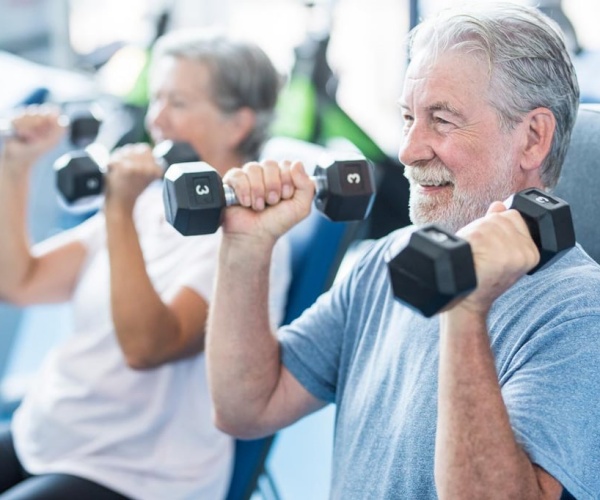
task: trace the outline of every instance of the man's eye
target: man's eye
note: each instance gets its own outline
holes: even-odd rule
[[[450,124],[450,122],[439,116],[434,116],[434,122],[440,124],[444,125],[446,124]]]

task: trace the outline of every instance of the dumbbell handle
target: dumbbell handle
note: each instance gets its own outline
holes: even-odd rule
[[[225,199],[225,205],[228,206],[241,205],[234,190],[232,187],[226,184],[223,184],[224,195]],[[327,189],[327,180],[326,176],[308,176],[315,185],[316,193],[322,192]],[[205,193],[200,192],[201,186],[196,186],[197,194],[201,195]]]
[[[110,158],[110,150],[106,147],[97,143],[93,143],[86,148],[89,155],[96,163],[101,173],[105,174],[106,172],[108,162]],[[163,156],[164,152],[163,150],[174,143],[171,141],[164,141],[154,146],[152,150],[152,155],[157,165],[165,171],[169,166],[169,165]]]
[[[157,165],[158,166],[165,172],[168,168],[169,167],[169,163],[160,155],[156,153],[156,149],[154,149],[153,148],[152,155]]]
[[[12,120],[6,119],[0,119],[0,138],[13,138],[18,136],[13,125]],[[70,118],[65,115],[60,115],[58,120],[60,125],[64,127],[69,127],[71,123]]]

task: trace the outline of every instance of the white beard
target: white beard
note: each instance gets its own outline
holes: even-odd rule
[[[494,176],[484,188],[471,192],[456,187],[452,172],[439,162],[422,167],[405,167],[404,175],[410,181],[411,191],[409,205],[411,221],[416,225],[435,223],[447,230],[454,233],[474,220],[483,217],[493,201],[502,201],[512,194],[515,184],[512,176],[502,175]],[[449,184],[439,196],[440,197],[423,195],[419,191],[419,184],[440,185]],[[450,190],[452,198],[447,202]]]

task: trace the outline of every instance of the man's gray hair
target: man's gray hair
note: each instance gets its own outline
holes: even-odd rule
[[[490,104],[498,111],[503,129],[508,130],[520,122],[525,114],[538,107],[545,107],[552,111],[557,123],[551,149],[541,168],[541,179],[544,186],[550,189],[556,186],[569,143],[579,104],[579,88],[576,74],[561,31],[557,24],[535,8],[508,3],[476,4],[443,10],[436,16],[425,20],[410,33],[410,57],[422,52],[433,58],[446,51],[457,49],[483,59],[488,64],[490,76],[489,97]]]
[[[249,108],[255,112],[256,120],[254,128],[238,147],[238,152],[249,160],[257,159],[261,149],[270,134],[270,126],[274,118],[274,110],[283,80],[264,51],[256,44],[246,41],[235,40],[212,30],[183,30],[165,35],[158,40],[153,51],[153,62],[163,57],[173,57],[200,62],[207,67],[211,75],[212,86],[210,90],[214,104],[224,113],[233,113],[244,107]]]

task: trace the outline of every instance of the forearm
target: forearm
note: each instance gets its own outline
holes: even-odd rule
[[[107,239],[110,263],[111,295],[112,316],[118,341],[129,365],[135,368],[150,368],[161,363],[179,340],[180,326],[175,315],[157,293],[148,275],[137,232],[131,214],[126,210],[112,207],[106,209]]]
[[[278,343],[270,327],[268,308],[269,298],[269,272],[273,244],[269,242],[243,242],[224,237],[220,252],[216,287],[211,306],[207,331],[207,356],[209,371],[209,382],[214,401],[217,423],[221,428],[233,434],[251,433],[267,406],[280,378],[281,368]]]
[[[8,159],[4,158],[0,162],[0,234],[2,234],[2,243],[0,247],[0,273],[3,277],[0,281],[0,297],[4,300],[14,300],[19,288],[23,286],[30,272],[34,262],[30,252],[30,244],[26,228],[28,185],[28,175],[31,165],[10,165]]]
[[[540,491],[533,465],[516,441],[502,397],[490,346],[485,317],[453,310],[441,315],[438,414],[435,468],[436,484],[440,498],[540,498]]]

